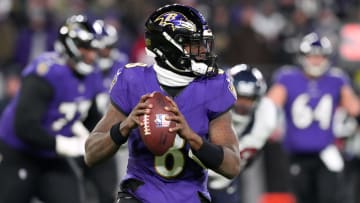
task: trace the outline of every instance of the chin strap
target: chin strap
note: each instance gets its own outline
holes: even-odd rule
[[[207,75],[209,71],[208,70],[213,67],[208,67],[208,65],[204,63],[200,62],[197,62],[193,60],[191,60],[191,71],[198,75]]]

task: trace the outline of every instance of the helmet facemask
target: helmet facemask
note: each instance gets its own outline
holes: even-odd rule
[[[318,77],[324,74],[329,68],[329,60],[325,58],[324,59],[321,63],[315,64],[314,64],[311,62],[310,62],[308,57],[314,57],[309,55],[307,56],[303,56],[301,59],[301,63],[303,67],[303,68],[307,75],[314,77]]]
[[[194,35],[186,42],[182,45],[184,56],[181,57],[180,63],[185,65],[185,67],[189,67],[189,70],[196,75],[209,75],[213,74],[216,70],[216,63],[215,65],[216,56],[212,53],[214,41],[213,35],[206,36],[202,36]]]

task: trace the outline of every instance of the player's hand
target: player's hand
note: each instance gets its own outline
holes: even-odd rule
[[[240,158],[241,160],[240,164],[241,168],[244,168],[252,164],[255,159],[255,155],[256,156],[258,152],[258,148],[255,147],[248,143],[239,141]]]
[[[87,138],[90,134],[90,132],[89,131],[81,121],[78,121],[74,122],[74,123],[71,128],[71,132],[72,132],[74,136],[83,137]]]
[[[153,105],[151,104],[146,103],[146,100],[154,95],[151,93],[143,95],[140,99],[139,102],[133,109],[129,115],[122,123],[130,130],[137,127],[138,126],[142,126],[143,124],[139,119],[141,115],[145,114],[149,114]]]
[[[87,137],[83,136],[78,136],[68,137],[60,135],[57,135],[56,138],[56,153],[62,156],[71,157],[76,157],[83,156],[85,153],[85,144]]]
[[[68,157],[76,157],[83,156],[85,153],[85,142],[90,133],[86,128],[81,121],[75,121],[71,128],[71,132],[73,133],[73,137],[68,137],[60,135],[56,135],[56,150],[57,154]]]
[[[166,110],[171,112],[174,113],[174,116],[169,116],[168,120],[170,120],[176,122],[176,126],[173,128],[168,129],[172,132],[177,132],[179,135],[180,136],[186,140],[190,140],[191,139],[196,135],[190,127],[187,122],[185,118],[178,108],[177,104],[169,97],[167,95],[166,98],[171,104],[171,106],[166,106],[165,109]]]

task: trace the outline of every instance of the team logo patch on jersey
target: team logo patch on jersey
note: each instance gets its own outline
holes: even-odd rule
[[[234,97],[236,100],[237,98],[237,93],[233,83],[232,82],[229,78],[227,78],[227,82],[229,83],[228,87],[230,91]]]
[[[116,84],[118,76],[121,74],[122,70],[123,69],[119,68],[113,78],[110,85],[109,91],[111,91],[114,85]]]
[[[49,66],[45,63],[42,63],[38,64],[38,65],[36,69],[37,74],[40,75],[44,75],[48,72],[49,68]]]
[[[157,128],[169,127],[170,126],[170,122],[171,121],[167,120],[166,119],[167,114],[156,114],[156,116],[155,123]]]

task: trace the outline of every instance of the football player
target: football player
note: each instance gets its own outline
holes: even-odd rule
[[[258,153],[262,148],[273,131],[275,130],[277,123],[276,107],[272,101],[266,97],[263,96],[266,90],[266,83],[261,73],[257,68],[244,64],[238,64],[229,69],[228,72],[231,78],[237,93],[237,100],[231,112],[232,116],[232,122],[239,139],[239,143],[241,163],[241,167],[247,167],[255,158]],[[242,196],[247,195],[241,192],[241,175],[234,179],[230,180],[212,171],[209,171],[209,189],[214,203],[221,202],[236,203],[241,202]],[[248,188],[249,183],[246,183]]]
[[[283,144],[290,157],[290,175],[292,180],[292,184],[298,203],[330,203],[341,202],[341,192],[340,175],[343,169],[344,165],[342,158],[338,150],[334,144],[335,137],[332,130],[332,126],[335,109],[339,106],[343,107],[351,116],[357,116],[360,111],[359,101],[350,84],[348,76],[340,69],[331,66],[330,59],[332,51],[332,45],[327,37],[318,35],[317,33],[310,33],[304,37],[300,45],[300,67],[293,67],[280,69],[275,78],[275,83],[269,90],[268,95],[279,108],[283,108],[286,120],[286,129]]]
[[[92,105],[90,109],[92,117],[87,117],[84,123],[88,130],[92,130],[105,111],[110,102],[108,93],[112,79],[119,67],[122,68],[128,63],[128,57],[119,51],[116,46],[118,41],[118,33],[115,27],[100,20],[93,22],[97,25],[101,25],[101,32],[99,40],[100,42],[100,47],[98,50],[98,58],[96,63],[99,68],[99,73],[101,76],[100,86],[103,91],[96,96],[96,100]],[[98,194],[99,199],[99,203],[114,203],[118,184],[120,180],[120,176],[124,173],[126,165],[127,155],[127,149],[125,144],[123,147],[119,150],[118,157],[113,157],[94,167],[87,167],[84,163],[83,158],[81,161],[81,166],[83,166],[84,172],[84,176],[93,183]],[[97,114],[100,110],[101,115],[99,118]]]
[[[82,187],[78,187],[79,183],[74,173],[78,168],[74,168],[75,158],[84,155],[84,144],[89,132],[82,123],[82,119],[86,117],[92,100],[98,93],[100,89],[97,85],[100,78],[94,71],[94,65],[97,55],[97,49],[99,44],[97,40],[99,33],[84,15],[75,15],[68,18],[60,29],[54,52],[47,52],[40,55],[25,68],[22,74],[22,85],[17,95],[7,107],[0,120],[0,179],[1,183],[0,202],[24,203],[29,202],[31,197],[36,196],[44,202],[83,202]]]
[[[113,82],[110,92],[111,104],[103,117],[96,126],[87,140],[85,160],[91,166],[115,154],[121,145],[128,142],[129,154],[127,172],[121,183],[121,190],[118,194],[117,202],[153,202],[162,203],[169,202],[180,203],[210,202],[210,197],[207,187],[207,167],[229,178],[236,177],[240,171],[240,155],[238,147],[238,140],[231,126],[231,117],[230,110],[236,99],[230,82],[226,74],[215,66],[216,57],[212,51],[213,35],[204,17],[194,8],[177,4],[172,4],[160,8],[153,12],[147,20],[145,26],[146,47],[149,54],[155,57],[156,63],[152,65],[138,63],[128,64],[122,69],[118,70]],[[146,99],[151,97],[155,90],[167,96],[172,105],[165,108],[176,115],[166,118],[177,123],[176,127],[169,130],[177,132],[177,137],[173,146],[163,156],[154,156],[146,147],[140,138],[138,126],[142,125],[139,120],[140,115],[147,114],[151,111],[152,106],[145,103]]]
[[[103,26],[101,34],[101,47],[98,51],[99,59],[98,57],[97,64],[101,72],[103,77],[103,81],[102,85],[104,88],[104,93],[97,96],[97,106],[99,110],[104,114],[109,103],[109,95],[107,94],[111,84],[113,78],[119,68],[123,68],[128,62],[129,60],[127,55],[119,51],[117,47],[118,37],[118,33],[115,27],[110,24],[104,22],[104,21],[99,20],[96,22]]]

